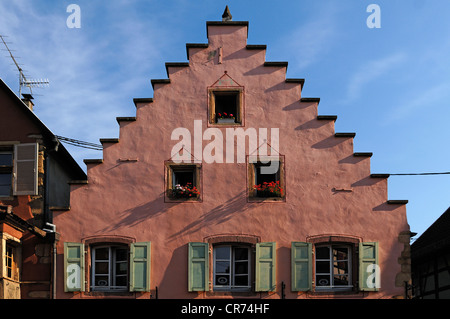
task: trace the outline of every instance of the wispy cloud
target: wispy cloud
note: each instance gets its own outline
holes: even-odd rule
[[[402,53],[395,53],[388,56],[375,60],[365,62],[362,66],[359,67],[354,74],[350,77],[347,88],[347,93],[345,99],[342,103],[347,103],[353,101],[361,95],[363,89],[365,89],[370,83],[387,74],[395,67],[402,63],[406,59],[406,55]]]
[[[339,7],[331,3],[323,6],[322,10],[318,11],[317,15],[310,16],[309,20],[301,24],[301,26],[287,33],[280,40],[277,46],[279,52],[289,52],[293,54],[289,57],[290,66],[294,67],[294,72],[301,71],[317,62],[327,54],[335,42],[338,38],[337,22]]]
[[[414,95],[408,94],[408,98],[401,103],[394,105],[386,120],[386,123],[390,123],[397,120],[402,119],[415,113],[419,113],[428,112],[426,113],[434,112],[433,108],[439,110],[447,107],[447,105],[442,105],[442,101],[450,101],[450,82],[446,82],[444,83],[440,83],[420,91],[420,94]]]
[[[84,2],[80,3],[82,23],[80,29],[69,29],[66,24],[68,14],[64,5],[45,12],[39,11],[38,4],[31,1],[0,3],[0,12],[4,13],[0,22],[0,34],[7,35],[15,54],[23,58],[18,60],[31,78],[49,78],[50,86],[44,89],[34,89],[35,97],[35,112],[49,127],[55,134],[96,143],[101,137],[117,137],[118,127],[115,116],[132,116],[135,111],[132,98],[137,97],[152,97],[152,91],[149,79],[152,77],[152,70],[162,65],[162,51],[171,40],[166,31],[162,30],[158,20],[137,18],[140,13],[134,6],[129,7],[127,2],[116,2],[104,11],[101,5]],[[2,70],[1,78],[8,76],[10,83],[16,81],[15,68],[7,60],[8,69]],[[101,157],[101,153],[90,153],[77,151],[72,153],[80,163],[80,156]],[[148,92],[144,94],[136,92]],[[15,86],[10,87],[15,90]]]

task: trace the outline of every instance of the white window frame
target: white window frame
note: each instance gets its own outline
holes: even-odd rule
[[[91,257],[92,255],[91,264],[91,291],[127,291],[129,286],[128,281],[130,271],[129,266],[129,247],[121,245],[102,245],[100,246],[95,246],[91,248],[92,250]],[[108,262],[108,274],[96,274],[96,262]],[[108,259],[97,259],[96,256],[97,249],[105,249],[106,247],[108,250]],[[96,281],[95,280],[96,276],[106,276],[108,281],[106,286],[95,286]],[[127,266],[127,270],[126,274],[117,275],[117,263],[125,263]],[[127,256],[126,260],[117,261],[117,255],[116,253],[117,249],[125,249]],[[116,286],[116,277],[125,277],[127,278],[125,286]]]
[[[215,291],[250,291],[251,287],[252,270],[251,267],[251,247],[243,245],[220,245],[222,244],[213,246],[213,286]],[[216,261],[228,261],[230,264],[230,273],[225,275],[230,276],[229,285],[216,285],[216,275],[221,275],[217,272]],[[248,272],[246,275],[248,279],[247,281],[247,285],[235,285],[235,280],[236,276],[244,275],[245,274],[240,274],[236,275],[235,270],[236,262],[244,262],[247,261]],[[230,248],[230,259],[218,259],[216,254],[217,248]],[[236,261],[235,256],[235,249],[239,248],[247,249],[247,259],[245,260]]]
[[[314,264],[315,270],[315,285],[316,291],[345,291],[353,289],[352,280],[352,248],[350,245],[340,244],[317,244],[314,249],[325,247],[329,247],[329,257],[327,258],[317,259],[317,253]],[[347,259],[338,260],[336,261],[343,262],[347,262],[348,268],[348,272],[344,274],[334,274],[334,264],[335,260],[333,258],[333,248],[343,248],[347,249]],[[317,273],[317,262],[325,262],[327,261],[329,262],[330,272],[328,273]],[[334,285],[334,275],[344,275],[348,276],[348,285]],[[329,281],[330,285],[324,286],[319,285],[317,276],[324,276],[329,275]]]

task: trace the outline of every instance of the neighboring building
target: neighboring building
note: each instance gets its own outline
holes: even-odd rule
[[[0,299],[39,298],[51,298],[53,290],[53,248],[57,237],[52,224],[52,209],[67,209],[70,203],[70,187],[67,183],[72,180],[86,179],[86,175],[54,135],[37,117],[32,110],[33,104],[30,95],[24,94],[23,102],[0,78],[0,240]]]
[[[326,298],[402,298],[405,282],[410,282],[409,231],[404,200],[387,200],[387,174],[370,174],[370,153],[355,153],[353,149],[353,133],[334,133],[335,116],[317,115],[319,99],[302,97],[303,79],[286,79],[287,62],[265,62],[266,45],[247,45],[248,22],[234,21],[225,16],[223,21],[206,23],[208,44],[186,44],[188,63],[166,63],[168,79],[152,80],[155,97],[135,99],[136,117],[119,117],[120,138],[99,139],[104,146],[103,159],[86,159],[88,180],[71,185],[71,210],[55,212],[55,223],[61,235],[57,248],[57,298]]]
[[[450,207],[411,245],[412,274],[414,297],[420,299],[450,299]]]

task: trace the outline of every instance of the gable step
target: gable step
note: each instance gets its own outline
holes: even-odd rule
[[[151,83],[154,90],[154,85],[157,84],[168,84],[170,83],[170,79],[153,79],[152,78]]]
[[[100,141],[101,144],[108,143],[118,143],[119,141],[119,139],[117,138],[101,138]]]
[[[186,51],[188,61],[189,59],[189,49],[192,48],[208,48],[209,46],[209,44],[207,43],[186,43]]]
[[[267,49],[267,45],[246,45],[246,49],[251,50],[265,50]]]
[[[335,137],[343,137],[345,138],[352,137],[352,138],[356,136],[356,133],[335,133]]]
[[[373,178],[389,178],[390,176],[390,174],[370,174],[370,177]]]
[[[371,152],[355,152],[353,155],[353,156],[358,157],[372,157],[373,155],[373,153]]]
[[[136,117],[116,117],[116,120],[118,123],[123,122],[129,122],[136,121]]]
[[[311,97],[313,98],[302,98],[301,97],[300,102],[315,102],[319,103],[320,102],[320,98],[315,98]]]
[[[264,62],[264,66],[269,67],[286,67],[286,70],[288,66],[288,62],[282,61],[280,62]]]
[[[166,64],[165,62],[166,71],[168,78],[169,76],[169,68],[182,67],[189,67],[189,63],[187,62],[167,62]]]
[[[299,78],[288,78],[284,80],[286,81],[284,82],[289,83],[293,83],[300,84],[301,86],[301,88],[302,90],[305,82],[305,79]]]
[[[103,163],[103,159],[85,159],[82,161],[86,164],[99,164]]]
[[[140,103],[153,103],[153,98],[135,98],[134,97],[133,102],[137,108],[137,104]]]
[[[328,120],[335,121],[337,120],[337,116],[335,115],[318,115],[317,118],[317,120]]]
[[[389,200],[388,199],[387,204],[398,205],[404,205],[408,203],[408,200]]]

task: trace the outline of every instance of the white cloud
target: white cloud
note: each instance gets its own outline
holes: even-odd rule
[[[350,78],[348,82],[347,90],[347,94],[344,103],[350,102],[359,97],[363,89],[367,87],[369,84],[387,73],[400,64],[405,60],[406,56],[402,53],[396,53],[376,60],[368,61],[361,66],[359,68]]]
[[[394,106],[388,117],[386,121],[389,123],[393,121],[398,120],[417,112],[424,112],[431,113],[436,111],[432,109],[434,104],[434,109],[444,108],[443,101],[448,101],[450,98],[450,82],[444,82],[431,87],[421,90],[420,94],[414,95],[408,94],[407,100],[398,105]]]
[[[303,71],[304,69],[317,62],[328,53],[329,50],[338,39],[338,33],[337,22],[339,7],[331,3],[322,7],[317,16],[312,16],[308,22],[304,23],[302,22],[300,27],[295,29],[281,38],[277,46],[277,51],[281,52],[290,53],[289,62],[290,67],[294,68],[294,72]]]
[[[0,34],[7,35],[16,56],[20,56],[19,63],[26,70],[29,78],[49,78],[50,86],[42,89],[33,89],[35,100],[35,112],[40,118],[55,134],[86,141],[98,143],[98,139],[104,137],[117,137],[118,127],[115,116],[133,116],[135,111],[132,99],[136,97],[151,97],[152,91],[150,80],[152,76],[151,70],[157,66],[163,69],[164,65],[162,50],[172,38],[158,26],[157,19],[146,20],[136,17],[139,13],[135,7],[127,7],[128,3],[115,3],[106,10],[100,4],[80,3],[82,23],[80,29],[69,29],[66,24],[67,14],[64,4],[59,8],[46,11],[38,10],[38,4],[31,1],[0,3],[0,12],[7,12],[0,20]],[[14,66],[9,66],[12,59],[4,57],[1,65],[7,66],[0,76],[12,83],[11,88],[15,91],[18,84]],[[79,154],[87,155],[83,152],[71,153],[80,164],[82,159]],[[135,96],[136,92],[141,91],[148,86],[148,95]],[[101,152],[93,151],[91,157],[102,157]]]

